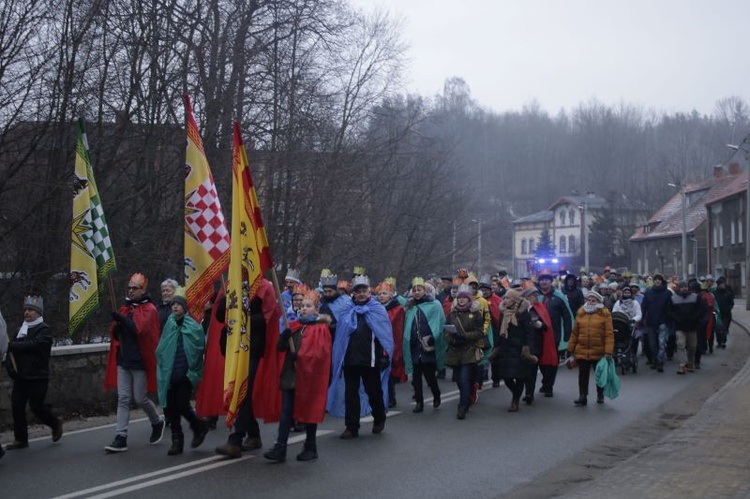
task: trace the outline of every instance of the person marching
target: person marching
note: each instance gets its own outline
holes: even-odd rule
[[[52,429],[52,441],[57,442],[62,437],[63,429],[61,420],[52,413],[49,406],[44,403],[49,383],[49,365],[53,336],[50,326],[43,320],[43,298],[39,296],[27,296],[24,300],[24,321],[16,336],[8,345],[8,355],[9,373],[14,380],[11,399],[13,421],[14,441],[6,446],[7,450],[21,449],[29,447],[26,413],[27,403],[35,416],[43,423]]]
[[[305,423],[306,436],[303,451],[296,456],[298,461],[308,461],[317,459],[316,433],[318,424],[323,421],[325,414],[327,390],[331,368],[331,357],[332,343],[330,329],[331,317],[326,315],[318,314],[319,296],[313,291],[308,291],[303,298],[297,319],[289,324],[289,328],[284,330],[279,337],[277,344],[278,350],[286,353],[280,377],[280,386],[282,393],[282,405],[276,444],[272,449],[264,454],[264,458],[277,462],[285,462],[288,438],[294,422]],[[294,346],[290,350],[290,341]]]
[[[372,434],[380,434],[385,428],[388,378],[390,374],[390,360],[393,354],[393,339],[392,328],[385,308],[376,300],[372,299],[369,277],[362,275],[352,279],[353,299],[346,302],[339,319],[334,341],[332,356],[333,380],[329,389],[327,407],[328,412],[335,417],[345,416],[345,430],[339,437],[346,440],[359,437],[360,418],[371,411],[373,416]],[[342,400],[340,386],[343,377],[344,391]],[[362,384],[366,397],[359,391]]]
[[[205,347],[203,328],[187,314],[188,307],[186,297],[176,294],[171,297],[172,312],[165,325],[156,351],[157,369],[157,382],[159,402],[163,408],[172,433],[172,446],[168,451],[168,455],[182,454],[184,445],[184,437],[181,425],[181,417],[185,418],[189,423],[194,435],[190,448],[196,448],[202,444],[208,431],[208,426],[206,422],[197,417],[190,404],[191,394],[201,381],[203,370],[203,355]]]
[[[145,411],[152,427],[149,443],[154,446],[162,440],[165,426],[164,420],[160,417],[154,404],[147,396],[147,392],[156,392],[156,364],[155,351],[160,335],[158,313],[147,292],[148,280],[144,275],[137,273],[132,275],[129,281],[126,302],[118,311],[112,313],[113,322],[110,332],[110,348],[107,367],[105,374],[105,389],[116,388],[118,395],[116,434],[114,441],[104,449],[109,453],[127,452],[127,435],[130,417],[130,407],[133,397],[138,406]]]
[[[441,395],[436,376],[437,370],[443,368],[445,348],[442,339],[445,317],[441,306],[427,290],[425,280],[420,277],[415,277],[412,281],[411,297],[407,303],[405,310],[403,349],[404,355],[404,362],[407,374],[413,374],[413,383],[416,404],[413,413],[420,413],[424,411],[423,376],[430,388],[433,396],[433,407],[438,408],[441,403]]]
[[[535,288],[530,288],[522,292],[522,296],[529,302],[530,306],[529,312],[531,316],[532,325],[535,333],[533,354],[539,358],[538,362],[539,370],[558,365],[558,352],[551,320],[548,312],[546,306],[539,301],[539,291]],[[526,380],[524,402],[530,406],[533,402],[538,369],[534,368],[532,373]]]
[[[388,392],[389,408],[394,408],[397,404],[395,389],[395,385],[399,383],[405,383],[408,379],[405,369],[403,351],[405,310],[395,296],[395,287],[389,282],[385,280],[375,288],[376,296],[379,302],[385,306],[393,330],[394,348],[388,387]]]
[[[614,338],[612,318],[611,314],[604,304],[604,298],[598,293],[592,290],[587,294],[585,305],[578,310],[568,346],[568,355],[573,355],[579,369],[579,398],[573,402],[578,407],[586,406],[590,373],[600,359],[604,356],[611,358],[614,347]],[[597,403],[604,403],[604,398],[603,388],[597,386]]]
[[[457,410],[457,419],[464,420],[469,407],[473,379],[477,364],[482,356],[481,346],[484,336],[484,317],[477,303],[472,298],[472,292],[468,285],[462,284],[457,287],[456,296],[452,303],[452,307],[448,322],[451,327],[446,329],[445,336],[448,346],[445,355],[445,363],[455,371],[455,378],[459,391],[459,402]]]

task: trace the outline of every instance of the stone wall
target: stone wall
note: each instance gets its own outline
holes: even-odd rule
[[[55,413],[67,417],[79,415],[106,414],[113,410],[116,399],[115,391],[104,392],[104,377],[109,349],[109,344],[88,344],[53,347],[50,365],[51,375],[46,402],[51,404]],[[0,431],[12,428],[11,399],[12,381],[4,370],[0,376]],[[35,418],[29,411],[29,423],[37,422]]]

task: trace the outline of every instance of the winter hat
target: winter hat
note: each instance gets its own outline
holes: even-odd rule
[[[532,287],[523,291],[521,294],[522,297],[527,298],[531,296],[532,295],[539,295],[539,291],[536,287]]]
[[[27,309],[32,310],[36,312],[41,315],[43,315],[43,298],[40,296],[35,296],[31,295],[25,297],[23,306],[24,310]]]
[[[461,284],[460,286],[459,284],[458,290],[456,295],[456,299],[463,297],[470,299],[472,299],[472,294],[471,290],[469,286],[465,284]]]
[[[188,304],[186,298],[183,296],[179,295],[175,294],[170,301],[170,305],[172,305],[176,303],[181,305],[186,312],[188,309]]]
[[[603,303],[604,299],[602,295],[596,292],[597,291],[590,290],[586,295],[586,299],[593,296],[599,303]]]

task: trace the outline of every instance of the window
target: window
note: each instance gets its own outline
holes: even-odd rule
[[[730,225],[730,244],[734,245],[736,242],[735,222],[731,220]]]
[[[713,240],[713,247],[715,250],[718,246],[718,229],[715,225],[713,228],[713,232],[712,236]]]
[[[566,253],[566,237],[564,236],[560,236],[559,243],[559,254]]]
[[[559,213],[560,225],[563,226],[565,225],[566,221],[566,212],[563,210],[562,209]]]
[[[530,238],[529,241],[529,253],[535,253],[535,240],[532,238]]]
[[[521,242],[521,254],[526,254],[527,252],[527,241],[526,239],[522,239]]]
[[[743,224],[738,220],[737,228],[738,236],[738,243],[742,244],[743,242]]]
[[[723,226],[721,225],[719,225],[719,246],[722,247],[723,247],[723,241],[724,243],[723,236]]]
[[[571,234],[568,238],[568,252],[571,253],[575,253],[576,251],[576,243],[575,236]]]
[[[572,208],[569,212],[569,217],[570,225],[575,225],[575,210],[573,209]],[[571,249],[570,251],[572,251]]]

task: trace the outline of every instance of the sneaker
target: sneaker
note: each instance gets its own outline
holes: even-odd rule
[[[260,437],[248,437],[241,443],[241,451],[246,452],[256,450],[262,448],[262,442]]]
[[[686,372],[694,372],[696,368],[693,364],[689,363],[685,365],[685,368]]]
[[[678,366],[677,373],[679,375],[684,375],[685,373],[685,367],[683,364],[679,364]]]
[[[149,444],[154,445],[158,444],[163,438],[164,432],[166,426],[164,420],[161,420],[157,423],[152,425],[152,431],[151,435],[149,439]]]
[[[127,438],[121,435],[117,435],[114,440],[113,443],[109,445],[104,448],[107,453],[117,453],[124,452],[128,450],[127,443]]]
[[[10,443],[5,446],[5,450],[11,450],[24,449],[29,447],[29,443],[28,442],[24,442],[18,441],[17,440]]]

